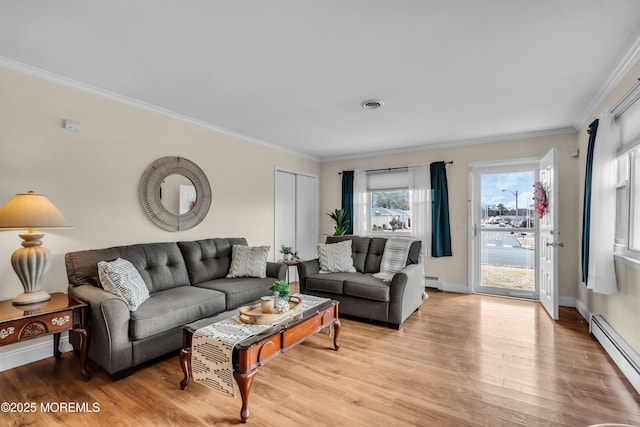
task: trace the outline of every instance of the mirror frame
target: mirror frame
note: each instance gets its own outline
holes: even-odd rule
[[[158,159],[149,165],[142,175],[139,183],[138,192],[139,199],[146,214],[160,228],[170,231],[181,231],[191,229],[200,223],[206,216],[210,208],[212,195],[210,184],[205,174],[196,164],[185,158],[174,156],[169,156]],[[173,174],[179,174],[184,176],[192,182],[196,190],[196,203],[190,211],[181,215],[170,212],[161,203],[161,197],[160,185],[165,178]]]

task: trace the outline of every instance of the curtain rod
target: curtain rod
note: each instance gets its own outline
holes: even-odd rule
[[[610,109],[610,113],[613,114],[616,119],[620,116],[637,101],[640,97],[640,90],[638,90],[640,87],[640,77],[636,83],[616,104]]]
[[[611,109],[610,107],[609,113],[613,114],[615,120],[617,119],[626,111],[637,101],[640,99],[640,78],[638,78],[636,84],[628,91],[621,98]],[[587,133],[591,134],[591,129],[587,128]]]
[[[402,167],[397,167],[387,168],[373,169],[365,170],[365,172],[373,172],[384,171],[401,170],[405,170],[409,168],[411,166],[406,166]],[[445,165],[455,163],[452,161],[444,161]],[[338,172],[339,175],[343,174],[341,173],[343,172]]]

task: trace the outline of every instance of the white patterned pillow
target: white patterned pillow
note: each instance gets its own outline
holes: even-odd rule
[[[244,277],[249,277],[266,278],[267,259],[270,248],[269,246],[259,246],[253,247],[241,245],[232,245],[232,259],[230,269],[227,278]]]
[[[127,302],[131,311],[136,311],[139,306],[150,297],[148,289],[142,278],[136,268],[129,261],[119,258],[114,261],[109,262],[101,261],[98,264],[98,272],[100,281],[104,290],[122,298]]]
[[[317,248],[321,273],[338,272],[356,272],[356,268],[353,266],[352,249],[352,240],[346,240],[338,243],[322,244],[318,244]]]

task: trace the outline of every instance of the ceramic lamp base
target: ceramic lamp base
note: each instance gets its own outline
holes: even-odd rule
[[[25,292],[19,295],[12,300],[12,304],[18,306],[25,306],[39,303],[47,301],[51,299],[51,296],[47,292],[43,290],[31,292]]]

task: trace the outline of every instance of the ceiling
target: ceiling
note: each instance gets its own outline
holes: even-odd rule
[[[257,141],[322,160],[369,155],[388,152],[573,131],[581,126],[616,81],[640,55],[640,0],[438,0],[267,0],[179,0],[121,0],[99,1],[69,0],[0,1],[0,65],[9,64],[123,98]],[[370,98],[384,100],[383,109],[365,111],[359,103]]]

